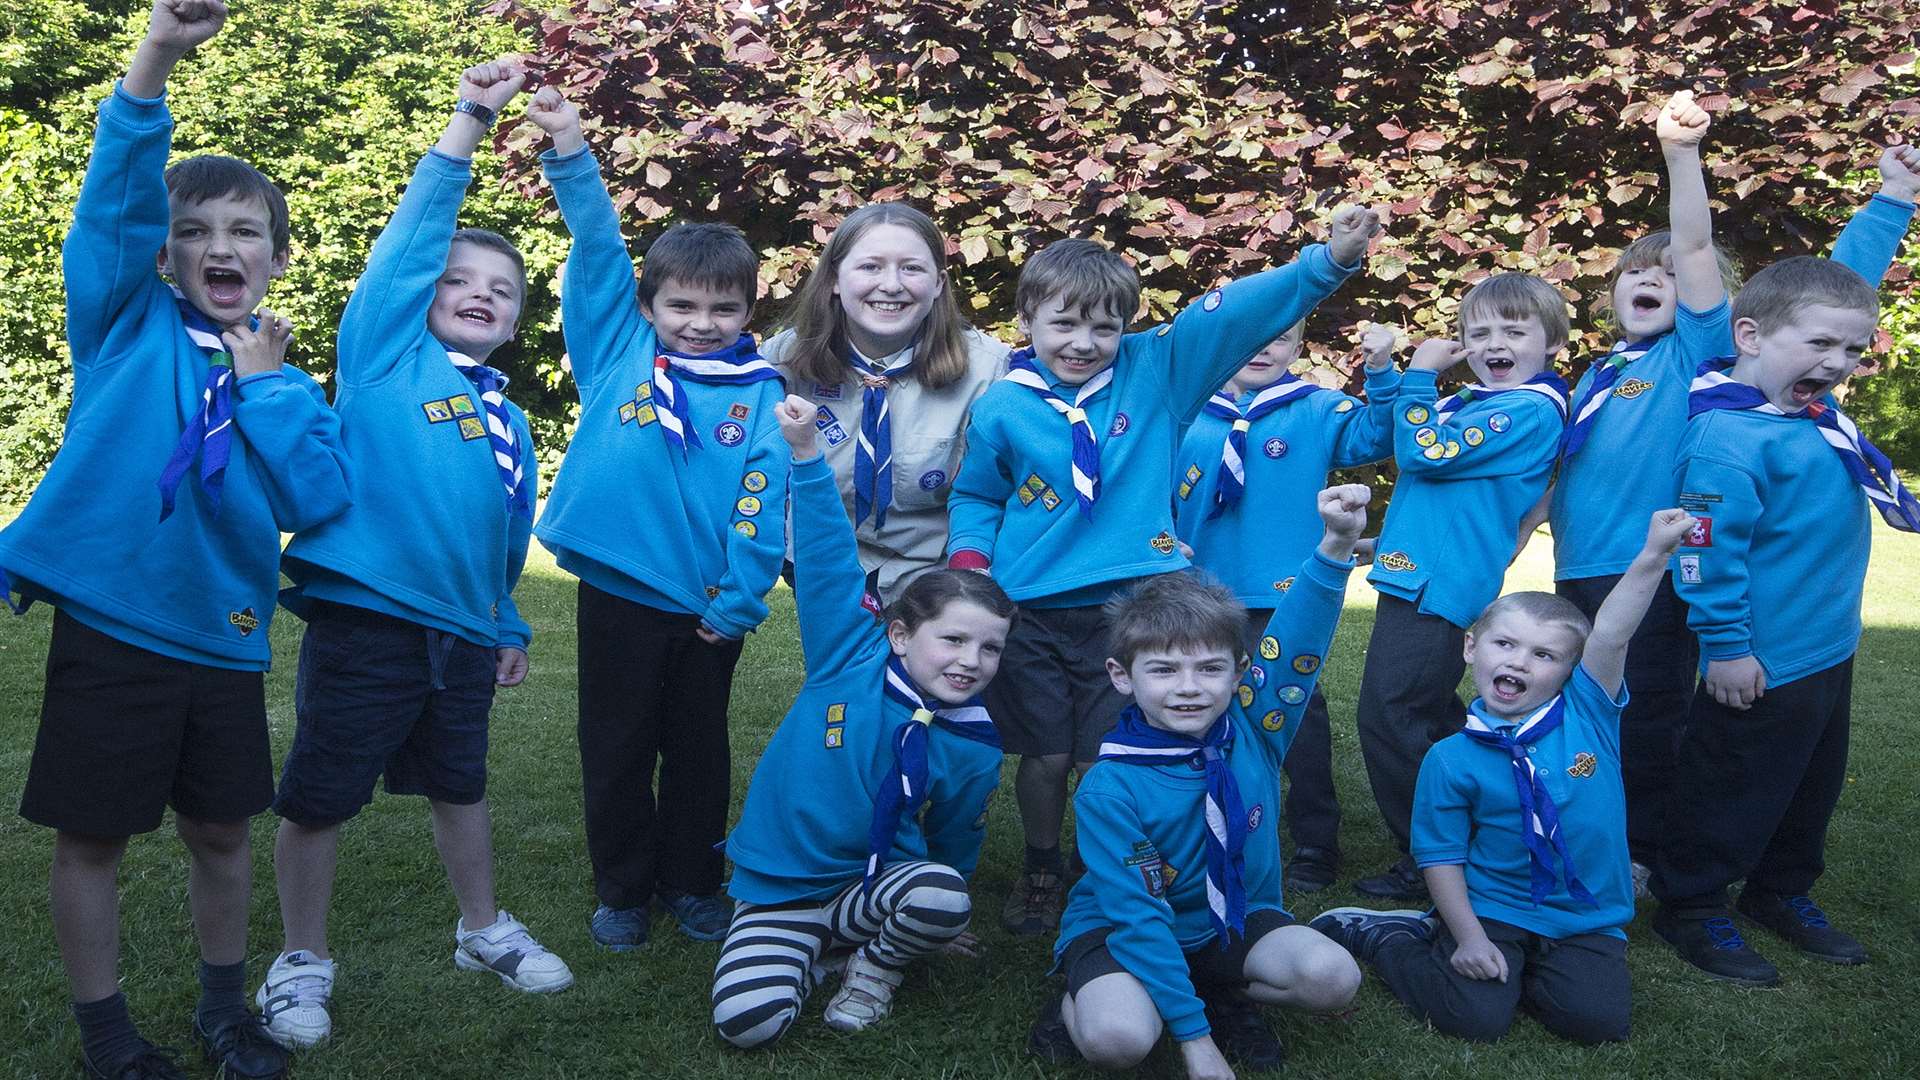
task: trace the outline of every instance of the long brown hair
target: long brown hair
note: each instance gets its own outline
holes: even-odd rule
[[[966,322],[961,318],[947,266],[945,238],[927,215],[903,202],[874,202],[856,209],[837,226],[789,310],[787,322],[795,337],[784,361],[800,380],[837,386],[848,378],[846,315],[834,290],[839,265],[866,230],[878,225],[897,225],[912,230],[924,242],[945,285],[926,315],[912,365],[904,375],[934,390],[957,381],[967,370]]]

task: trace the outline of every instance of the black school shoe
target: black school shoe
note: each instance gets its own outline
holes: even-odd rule
[[[1073,1041],[1062,1014],[1063,995],[1057,992],[1051,994],[1039,1017],[1029,1031],[1028,1052],[1055,1065],[1085,1064],[1084,1058]]]
[[[169,1048],[156,1047],[149,1043],[145,1049],[109,1072],[97,1066],[82,1053],[83,1074],[90,1080],[187,1080],[186,1074],[180,1067],[177,1053]]]
[[[1747,886],[1734,905],[1736,913],[1782,937],[1802,952],[1816,959],[1840,965],[1855,965],[1867,962],[1867,953],[1863,945],[1854,937],[1831,927],[1823,911],[1805,895],[1787,896]]]
[[[1319,892],[1331,886],[1337,879],[1339,856],[1336,850],[1316,847],[1300,847],[1285,865],[1283,873],[1283,880],[1286,890],[1307,893]]]
[[[260,1015],[249,1010],[244,1017],[223,1024],[210,1032],[203,1028],[199,1019],[195,1017],[194,1028],[208,1060],[215,1068],[215,1075],[226,1080],[282,1080],[286,1077],[289,1060],[289,1052],[269,1037],[265,1020]]]
[[[1219,995],[1206,999],[1206,1013],[1216,1044],[1231,1064],[1255,1071],[1275,1070],[1283,1066],[1285,1055],[1283,1045],[1255,1004],[1229,995]]]
[[[1718,914],[1705,918],[1682,918],[1663,906],[1655,915],[1652,925],[1655,932],[1672,946],[1683,960],[1714,978],[1752,987],[1771,987],[1778,984],[1779,974],[1775,966],[1749,947],[1726,914]]]
[[[1373,898],[1423,902],[1429,900],[1429,894],[1423,877],[1409,854],[1401,858],[1380,874],[1357,880],[1352,887],[1356,892]]]

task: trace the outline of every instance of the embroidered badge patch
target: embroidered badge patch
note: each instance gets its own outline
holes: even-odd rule
[[[655,408],[651,403],[638,405],[635,414],[636,426],[643,427],[653,423],[657,420]]]
[[[823,406],[818,409],[816,420],[816,426],[829,446],[837,446],[846,441],[849,437],[845,429],[839,422],[830,409]]]
[[[1678,507],[1696,515],[1709,512],[1713,509],[1713,505],[1722,502],[1722,497],[1719,493],[1703,492],[1688,492],[1684,491],[1679,495],[1677,503]]]
[[[1124,864],[1137,869],[1149,894],[1155,897],[1163,896],[1177,873],[1167,864],[1151,841],[1138,841],[1133,846],[1132,853],[1124,860]]]
[[[1273,583],[1273,588],[1277,591],[1284,593],[1290,589],[1296,577],[1290,576]]]
[[[629,423],[633,420],[637,411],[637,406],[632,402],[626,402],[621,405],[619,412],[622,426]]]
[[[1713,517],[1703,515],[1696,517],[1696,523],[1683,542],[1686,547],[1711,547],[1713,543],[1712,535],[1713,527]]]
[[[1276,437],[1266,440],[1263,447],[1265,454],[1271,459],[1277,459],[1284,456],[1288,451],[1289,447],[1284,439]]]
[[[1441,460],[1445,455],[1445,447],[1440,444],[1436,443],[1426,447],[1422,452],[1423,457],[1430,460]]]
[[[1396,550],[1377,557],[1375,561],[1380,568],[1392,572],[1406,572],[1416,570],[1417,566],[1404,552]]]
[[[1476,426],[1467,428],[1463,433],[1463,440],[1469,447],[1481,445],[1485,437],[1485,432],[1480,428]]]
[[[759,493],[765,490],[768,482],[765,473],[755,470],[745,474],[742,479],[742,488],[751,493]]]
[[[750,539],[757,537],[757,525],[751,521],[743,520],[735,523],[733,527],[735,531]]]
[[[1274,637],[1270,635],[1261,638],[1258,648],[1262,658],[1269,661],[1278,659],[1280,652],[1279,641]]]
[[[1614,388],[1613,395],[1617,397],[1630,399],[1639,397],[1648,390],[1653,389],[1654,383],[1635,377],[1630,377]]]
[[[1257,804],[1248,812],[1247,823],[1247,829],[1251,831],[1258,828],[1263,819],[1263,804]]]
[[[1061,501],[1058,495],[1049,487],[1042,492],[1040,496],[1040,500],[1044,509],[1050,512],[1058,507]]]
[[[1283,703],[1292,706],[1301,704],[1307,699],[1307,693],[1305,689],[1297,685],[1288,685],[1281,688],[1278,692],[1278,696]]]
[[[1355,406],[1355,401],[1350,398],[1345,398],[1338,403],[1334,409],[1335,413],[1344,413],[1352,411]]]
[[[1595,756],[1588,752],[1578,752],[1575,757],[1574,761],[1567,771],[1570,776],[1577,778],[1587,778],[1593,776],[1596,770],[1597,760]]]
[[[1681,582],[1688,584],[1698,584],[1702,583],[1701,566],[1701,557],[1697,555],[1683,555],[1678,557],[1678,566]]]
[[[731,447],[739,444],[745,439],[745,432],[743,426],[736,422],[730,420],[721,422],[715,429],[714,437],[722,445]]]
[[[1222,290],[1214,289],[1205,296],[1202,305],[1204,311],[1211,312],[1217,310],[1223,301]]]
[[[947,475],[943,470],[935,469],[922,474],[918,482],[921,489],[927,491],[934,491],[947,483]]]
[[[228,618],[229,624],[239,630],[242,637],[249,637],[261,624],[250,606],[239,611],[230,612]]]
[[[1150,544],[1155,551],[1162,555],[1171,555],[1177,547],[1177,540],[1169,533],[1164,531],[1151,539]]]
[[[717,598],[721,590],[716,586],[707,586],[705,589],[706,596],[710,599]]]
[[[1447,440],[1445,446],[1444,457],[1450,459],[1458,455],[1461,451],[1461,447],[1460,443],[1454,440]]]
[[[461,394],[447,399],[447,403],[451,412],[455,415],[476,415],[478,411],[469,395]]]
[[[486,438],[486,432],[483,424],[478,418],[469,416],[461,418],[458,423],[461,437],[466,441],[471,441]]]
[[[763,507],[761,501],[758,497],[751,495],[745,495],[736,501],[736,511],[744,517],[753,517],[758,515]]]
[[[1257,665],[1248,668],[1248,677],[1255,687],[1261,687],[1265,685],[1267,678],[1267,673],[1265,668]]]
[[[1250,707],[1255,696],[1253,687],[1249,685],[1243,684],[1238,688],[1237,695],[1239,703],[1242,708]]]
[[[731,419],[738,420],[746,420],[750,414],[751,410],[749,406],[743,403],[734,403],[729,407],[728,414]]]
[[[1271,710],[1261,718],[1261,724],[1264,729],[1271,732],[1278,732],[1285,726],[1285,713],[1280,710]]]
[[[644,401],[651,398],[653,392],[653,388],[651,382],[644,382],[637,385],[635,391],[635,397],[636,401]]]
[[[1118,437],[1124,434],[1129,430],[1130,420],[1126,413],[1120,412],[1115,415],[1108,432],[1109,437]]]
[[[1495,413],[1487,419],[1487,427],[1495,433],[1503,433],[1511,427],[1511,419],[1509,415],[1502,412]]]
[[[1414,440],[1420,447],[1430,447],[1436,444],[1439,438],[1438,432],[1434,428],[1424,427],[1417,430],[1414,434]]]
[[[1320,665],[1320,657],[1310,654],[1304,654],[1294,657],[1290,666],[1299,674],[1306,675],[1314,673]]]
[[[1416,405],[1408,408],[1404,414],[1405,420],[1409,423],[1418,425],[1426,423],[1430,417],[1430,411],[1422,406]]]
[[[844,703],[836,703],[828,706],[825,713],[825,747],[830,748],[839,748],[843,746],[844,736],[844,716],[846,707]]]
[[[831,384],[815,383],[814,388],[814,397],[818,400],[829,400],[838,401],[843,399],[843,384]]]
[[[423,403],[421,407],[430,423],[439,423],[453,419],[453,414],[446,400],[436,400]]]

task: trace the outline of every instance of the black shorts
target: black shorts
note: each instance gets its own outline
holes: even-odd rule
[[[1246,914],[1243,933],[1223,950],[1216,939],[1184,954],[1190,978],[1197,992],[1244,989],[1249,982],[1245,975],[1245,964],[1254,946],[1267,935],[1296,921],[1283,911],[1262,909]],[[1068,995],[1077,995],[1083,987],[1096,978],[1126,970],[1105,945],[1112,927],[1103,927],[1075,937],[1062,952],[1056,970],[1066,975]]]
[[[264,692],[264,673],[215,667],[164,656],[97,631],[56,609],[50,643],[41,719],[19,813],[30,821],[64,831],[99,837],[131,836],[158,828],[169,805],[184,818],[216,823],[243,821],[267,808],[274,794]]]
[[[297,727],[272,807],[279,816],[308,827],[323,827],[349,820],[371,801],[376,780],[383,776],[389,793],[420,795],[457,806],[478,803],[485,795],[488,725],[496,668],[494,650],[398,617],[343,604],[315,602],[302,640],[295,697]]]
[[[1027,756],[1070,754],[1076,762],[1096,761],[1101,740],[1113,727],[1129,699],[1114,688],[1104,665],[1108,652],[1107,629],[1101,606],[1054,608],[1023,608],[1006,642],[998,673],[984,695],[1006,753]]]

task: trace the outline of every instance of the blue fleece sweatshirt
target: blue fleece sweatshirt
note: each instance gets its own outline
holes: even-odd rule
[[[303,618],[316,598],[385,612],[490,647],[528,648],[531,633],[511,598],[528,550],[538,469],[526,416],[510,401],[506,404],[524,456],[520,505],[511,508],[486,431],[484,407],[474,385],[454,366],[426,323],[471,176],[469,162],[433,152],[423,156],[392,218],[376,242],[339,326],[337,409],[355,480],[352,510],[295,538],[286,551],[284,569],[296,586],[282,594],[282,603]]]
[[[1654,511],[1672,506],[1675,492],[1669,468],[1688,424],[1688,391],[1699,362],[1733,354],[1730,305],[1723,303],[1705,314],[1678,308],[1675,328],[1625,369],[1609,400],[1595,417],[1586,447],[1562,462],[1552,497],[1551,515],[1557,581],[1625,573],[1644,543],[1646,523]],[[1894,258],[1915,212],[1915,206],[1877,194],[1851,218],[1834,245],[1832,257],[1878,284]],[[1580,403],[1595,375],[1590,366],[1569,399]]]
[[[1192,765],[1156,766],[1102,760],[1081,780],[1074,797],[1077,847],[1088,872],[1072,887],[1055,948],[1056,963],[1074,938],[1096,930],[1110,930],[1106,945],[1117,961],[1145,987],[1173,1038],[1184,1042],[1208,1033],[1209,1026],[1182,953],[1216,943],[1206,893],[1205,773]],[[1334,636],[1350,565],[1331,562],[1316,552],[1292,571],[1297,583],[1280,596],[1264,637],[1226,712],[1235,734],[1229,762],[1248,815],[1243,874],[1247,911],[1282,910],[1282,860],[1275,820],[1282,810],[1281,768]]]
[[[1400,372],[1390,367],[1367,374],[1365,403],[1342,393],[1316,392],[1290,402],[1252,422],[1246,436],[1245,491],[1241,500],[1212,518],[1222,452],[1233,421],[1204,411],[1191,424],[1179,448],[1174,479],[1177,536],[1194,550],[1193,563],[1222,580],[1251,609],[1274,607],[1289,578],[1275,573],[1276,566],[1290,573],[1317,545],[1323,533],[1317,511],[1317,493],[1326,486],[1328,471],[1379,461],[1392,455],[1392,409],[1400,383]],[[1242,408],[1253,395],[1240,395]]]
[[[1071,470],[1072,438],[1068,421],[1031,388],[1003,381],[990,388],[973,407],[966,438],[968,448],[949,500],[950,530],[948,553],[973,550],[991,561],[991,573],[1013,599],[1028,606],[1057,607],[1101,603],[1116,586],[1135,577],[1185,568],[1174,533],[1169,484],[1181,429],[1193,420],[1211,393],[1251,357],[1329,295],[1354,268],[1336,267],[1324,245],[1311,245],[1291,264],[1244,278],[1209,293],[1158,329],[1125,335],[1113,363],[1113,381],[1084,405],[1099,444],[1102,489],[1090,521],[1077,511]],[[1075,393],[1036,361],[1054,391],[1071,402]]]
[[[779,379],[729,386],[677,379],[703,444],[683,453],[669,445],[658,421],[650,384],[660,341],[636,301],[634,266],[594,156],[586,148],[565,157],[543,154],[543,166],[573,239],[563,290],[562,323],[582,406],[576,430],[535,533],[562,567],[600,590],[661,610],[699,616],[710,629],[736,640],[757,627],[769,611],[763,600],[782,564],[784,503],[790,455],[772,410],[785,396]]]
[[[186,336],[175,296],[154,265],[168,232],[169,202],[163,179],[173,123],[162,99],[139,99],[118,88],[100,107],[93,152],[63,251],[67,327],[74,372],[73,400],[61,449],[24,511],[0,535],[0,570],[26,598],[46,600],[93,629],[148,650],[195,663],[241,670],[266,670],[271,656],[267,630],[279,584],[280,533],[309,528],[342,512],[349,503],[348,464],[342,451],[338,420],[315,381],[291,365],[236,381],[233,446],[218,514],[211,510],[195,474],[180,484],[175,512],[162,523],[157,480],[191,418],[200,410],[209,361]]]
[[[806,680],[757,765],[738,823],[726,843],[735,868],[728,892],[738,901],[760,904],[823,899],[862,879],[868,853],[868,832],[876,793],[893,778],[893,734],[912,712],[884,693],[889,646],[882,625],[864,605],[865,580],[852,530],[830,467],[821,456],[791,465],[795,591]],[[929,801],[923,814],[902,819],[887,861],[933,860],[969,877],[978,863],[988,805],[1000,777],[1001,751],[934,726],[928,738]]]
[[[1702,672],[1709,661],[1755,656],[1773,687],[1830,668],[1854,655],[1861,632],[1861,603],[1872,538],[1868,500],[1811,419],[1732,410],[1713,410],[1693,418],[1681,442],[1675,472],[1680,504],[1703,523],[1675,555],[1674,586],[1689,608],[1689,625],[1700,639]]]
[[[1379,591],[1414,603],[1422,613],[1437,615],[1464,629],[1499,592],[1517,537],[1519,520],[1544,494],[1563,430],[1563,413],[1542,394],[1516,390],[1469,400],[1443,424],[1438,422],[1436,372],[1412,369],[1404,374],[1395,406],[1395,457],[1399,473],[1368,581]]]

